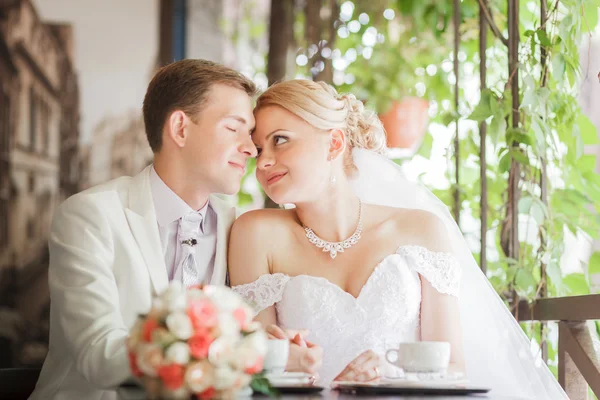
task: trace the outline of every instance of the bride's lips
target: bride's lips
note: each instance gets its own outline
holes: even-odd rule
[[[244,165],[233,162],[229,162],[229,164],[241,170],[242,173],[245,173],[245,167]]]
[[[275,173],[270,175],[267,180],[267,184],[273,184],[280,180],[281,179],[286,175],[287,175],[287,172],[283,173]]]

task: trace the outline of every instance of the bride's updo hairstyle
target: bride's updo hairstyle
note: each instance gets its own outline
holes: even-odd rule
[[[255,113],[263,107],[272,106],[280,106],[320,130],[327,131],[334,129],[341,129],[346,134],[347,148],[344,157],[344,166],[347,173],[351,173],[356,170],[352,158],[352,148],[360,148],[382,153],[386,146],[386,136],[382,125],[375,112],[366,109],[361,101],[351,94],[340,94],[331,86],[324,82],[317,82],[301,79],[295,79],[281,82],[273,85],[269,88],[258,98]]]

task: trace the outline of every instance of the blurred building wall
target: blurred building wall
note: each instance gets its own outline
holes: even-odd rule
[[[0,216],[0,306],[3,314],[17,313],[12,319],[22,330],[11,330],[14,340],[22,342],[39,337],[39,319],[48,301],[47,278],[47,238],[53,212],[56,206],[63,198],[78,191],[78,177],[66,168],[66,164],[76,163],[78,159],[79,126],[78,85],[72,50],[73,37],[70,26],[63,24],[51,24],[41,18],[33,4],[27,0],[2,3],[0,10],[0,51],[2,55],[0,66],[1,109],[0,114]],[[13,363],[20,355],[10,354]],[[0,364],[8,358],[1,353]]]

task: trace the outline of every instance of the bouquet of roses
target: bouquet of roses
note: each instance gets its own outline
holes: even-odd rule
[[[140,315],[131,331],[127,343],[132,374],[141,381],[149,397],[175,399],[189,399],[194,397],[202,399],[235,397],[241,390],[248,390],[253,378],[260,378],[267,349],[267,337],[259,323],[253,321],[253,311],[241,297],[226,287],[216,286],[200,286],[184,289],[180,283],[174,281],[165,292],[155,298],[148,314]]]

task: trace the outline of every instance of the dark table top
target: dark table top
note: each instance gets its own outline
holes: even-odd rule
[[[326,389],[319,393],[313,394],[285,394],[278,398],[283,399],[300,399],[304,400],[321,399],[335,399],[342,400],[359,398],[364,400],[375,399],[398,400],[473,400],[479,399],[500,400],[524,400],[520,398],[512,397],[498,396],[486,394],[482,395],[456,396],[432,395],[414,395],[410,396],[398,395],[357,395],[340,393],[332,390]],[[140,388],[132,387],[122,387],[118,389],[119,400],[146,400],[145,392]],[[253,396],[253,398],[260,399],[268,399],[268,397],[262,396]]]

